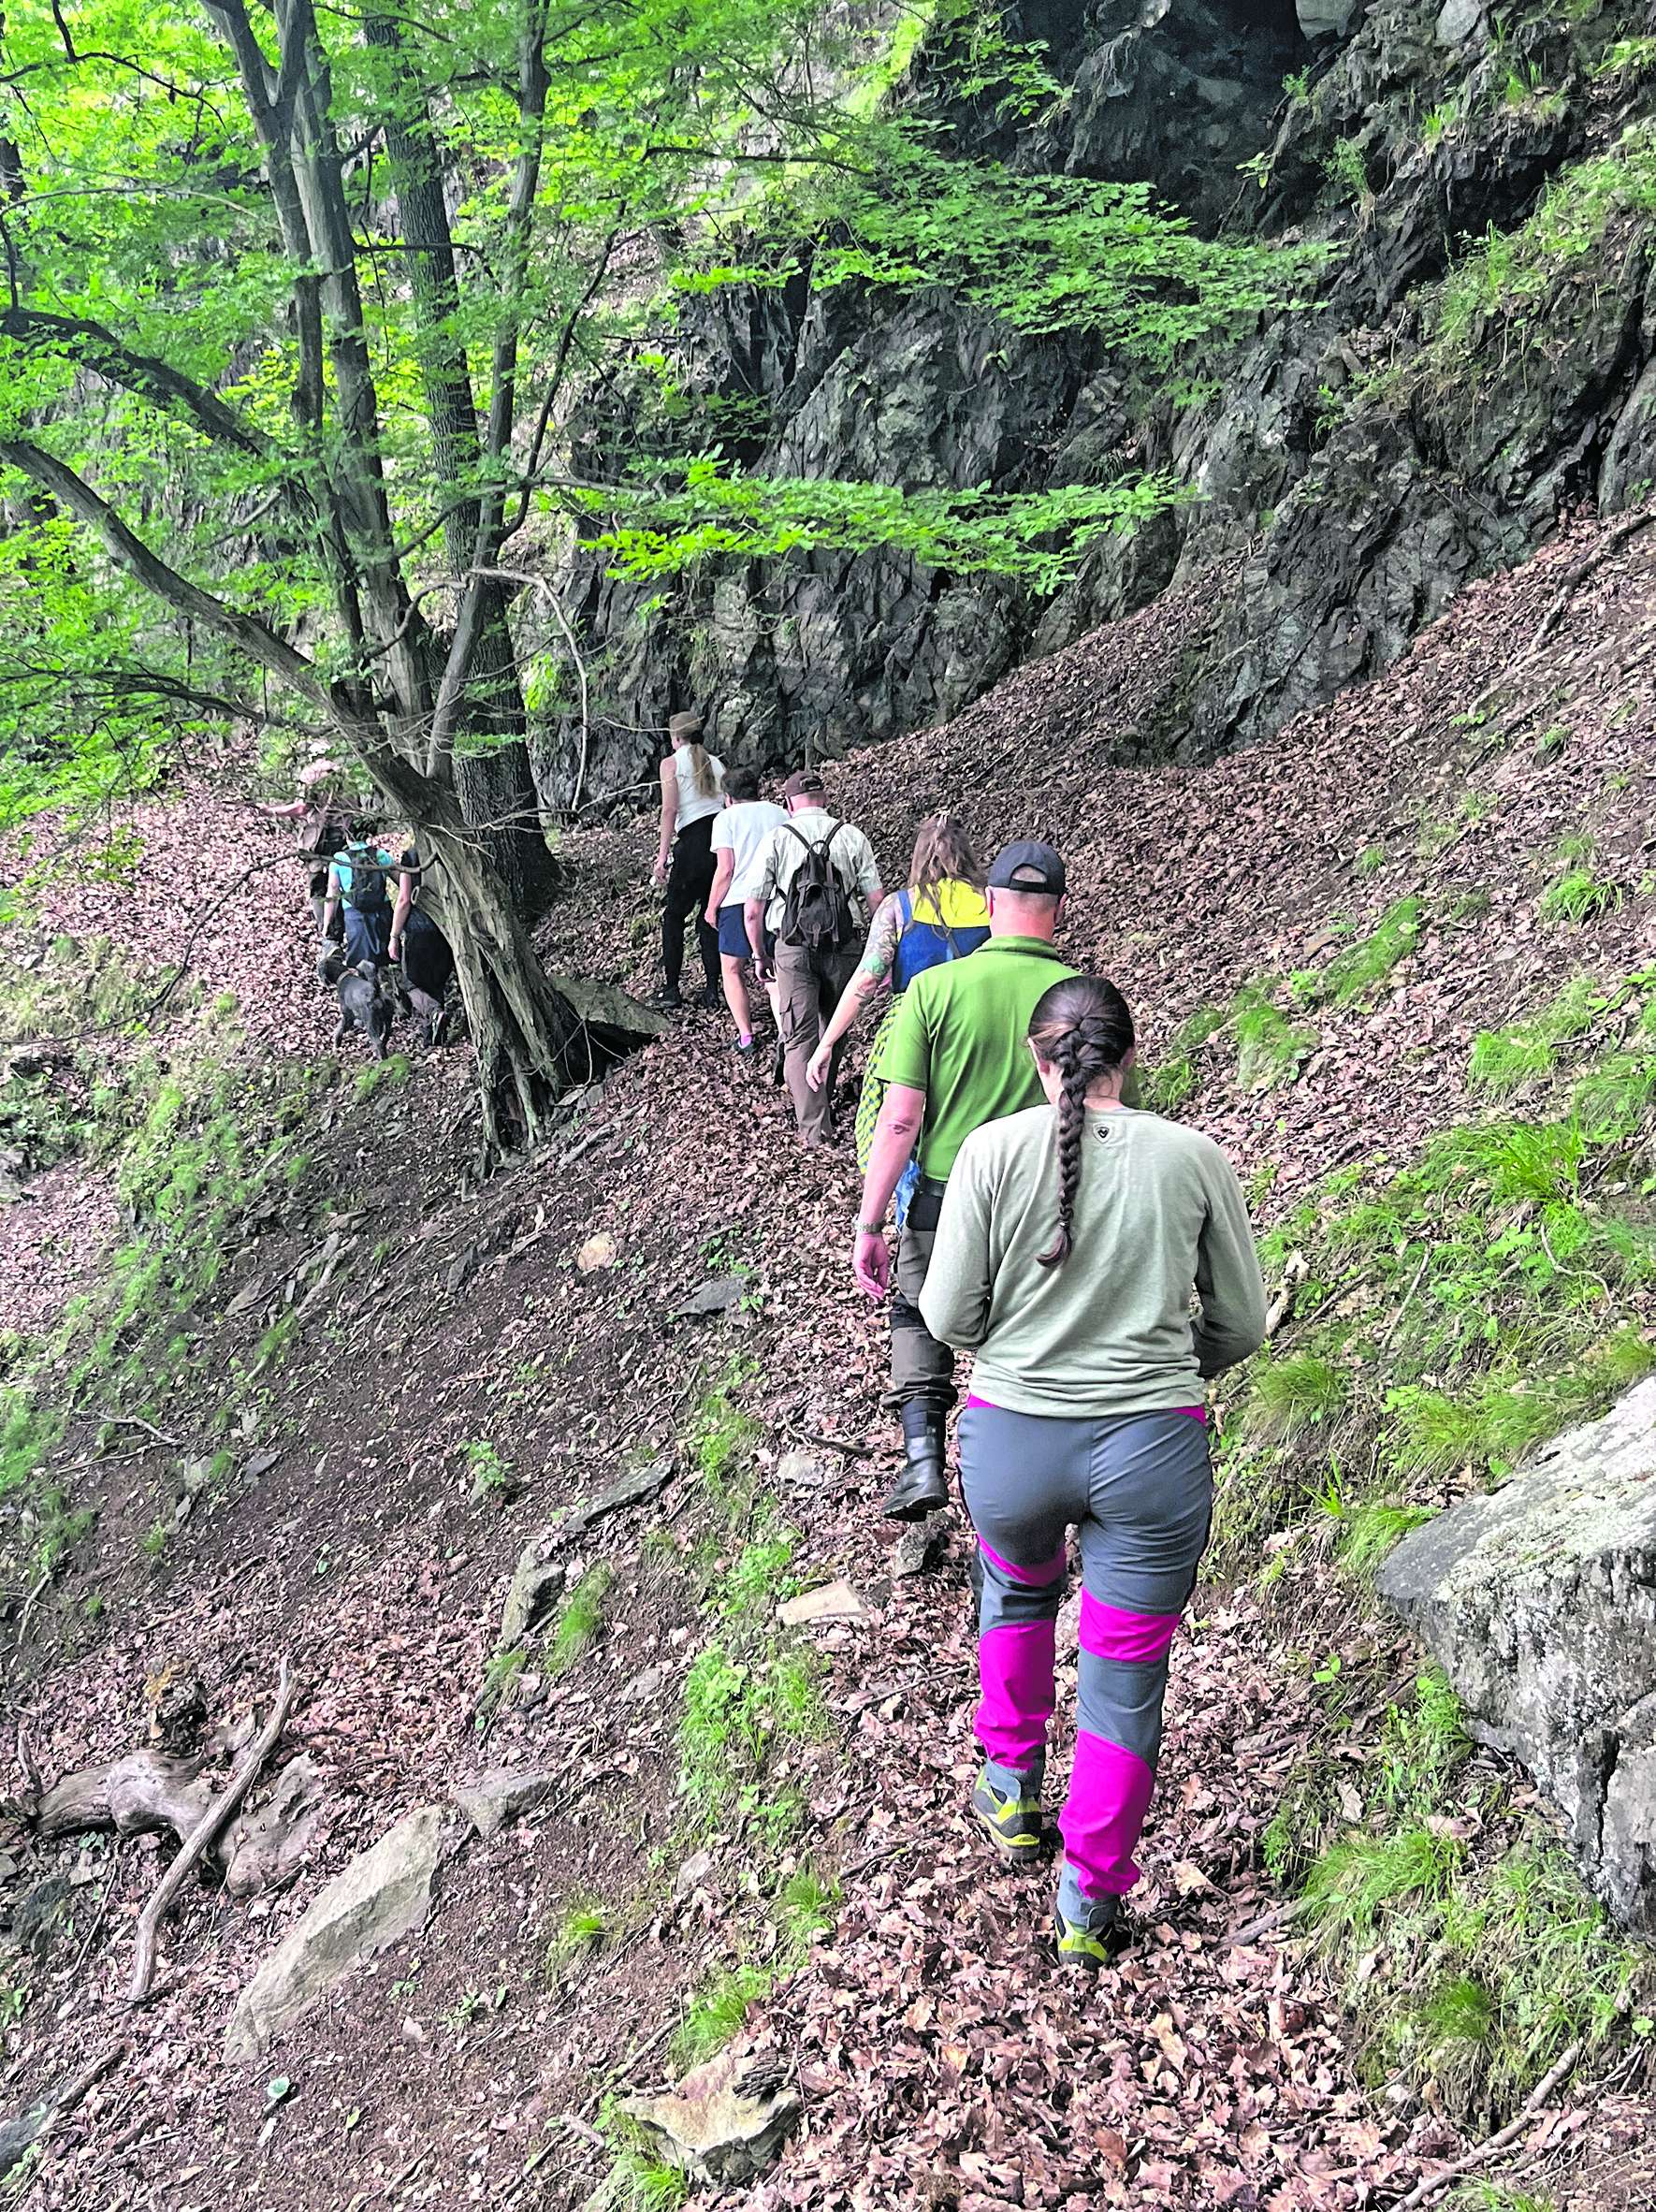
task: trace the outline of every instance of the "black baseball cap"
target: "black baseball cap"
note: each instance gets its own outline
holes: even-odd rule
[[[821,775],[814,769],[806,768],[799,771],[788,779],[783,788],[785,797],[792,798],[824,793],[825,787]]]
[[[1018,840],[1006,845],[996,853],[986,879],[990,887],[1058,897],[1064,895],[1068,886],[1064,861],[1055,848],[1037,840]]]

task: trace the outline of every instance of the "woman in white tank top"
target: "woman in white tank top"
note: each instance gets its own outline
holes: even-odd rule
[[[666,982],[661,1003],[673,1008],[682,1003],[680,988],[686,924],[694,914],[705,980],[704,1004],[712,1007],[719,1003],[719,968],[717,931],[706,924],[704,910],[712,887],[715,865],[710,845],[714,822],[723,805],[723,763],[703,747],[701,718],[693,713],[678,713],[669,719],[672,752],[661,762],[661,808],[660,845],[653,878],[667,888],[662,923],[662,954]]]

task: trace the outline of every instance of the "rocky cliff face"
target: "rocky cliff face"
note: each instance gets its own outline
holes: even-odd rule
[[[667,601],[578,560],[568,583],[594,682],[584,793],[616,793],[647,775],[668,711],[692,700],[708,713],[719,750],[769,764],[920,728],[950,717],[1014,664],[1201,574],[1223,597],[1211,646],[1187,669],[1180,714],[1140,739],[1144,750],[1200,758],[1271,732],[1301,708],[1388,664],[1468,580],[1533,550],[1567,504],[1624,505],[1656,479],[1656,287],[1646,219],[1656,199],[1656,140],[1635,120],[1656,50],[1635,7],[1489,13],[1474,0],[1376,0],[1353,19],[1342,0],[1248,7],[1236,0],[1031,0],[1019,27],[1046,42],[1070,96],[1001,152],[1018,167],[1154,182],[1206,231],[1330,240],[1338,254],[1317,295],[1210,363],[1219,396],[1195,407],[1146,400],[1084,339],[1022,339],[947,291],[732,293],[708,301],[686,334],[692,382],[739,426],[731,448],[766,473],[1010,491],[1103,479],[1121,448],[1174,470],[1192,496],[1155,524],[1097,549],[1073,587],[1048,604],[1004,579],[952,578],[894,555],[813,557],[711,569]],[[572,719],[543,755],[548,795],[568,799],[582,741]],[[619,436],[623,401],[586,433],[598,447]]]

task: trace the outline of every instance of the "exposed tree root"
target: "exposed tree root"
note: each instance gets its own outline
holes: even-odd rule
[[[269,1718],[240,1761],[224,1791],[215,1796],[193,1826],[179,1854],[155,1888],[139,1919],[133,1972],[127,1994],[129,2002],[138,2004],[146,2001],[153,1977],[159,1927],[186,1878],[206,1853],[251,1788],[280,1736],[290,1710],[296,1690],[285,1657],[282,1660],[276,1697]]]
[[[126,2044],[118,2042],[91,2061],[49,2096],[12,2120],[0,2123],[0,2179],[21,2163],[35,2144],[46,2137],[58,2120],[73,2111],[99,2080],[126,2056]]]
[[[1526,648],[1474,702],[1470,711],[1473,716],[1483,715],[1497,698],[1510,691],[1517,678],[1540,657],[1561,626],[1578,588],[1632,538],[1656,523],[1656,508],[1647,508],[1623,517],[1600,539],[1590,553],[1566,574]]]
[[[298,1872],[315,1840],[325,1805],[325,1775],[308,1754],[290,1759],[261,1808],[238,1818],[239,1808],[267,1762],[290,1712],[295,1691],[284,1661],[275,1705],[263,1728],[246,1749],[223,1789],[213,1787],[209,1755],[146,1746],[110,1764],[71,1773],[44,1792],[25,1745],[19,1743],[25,1787],[15,1801],[19,1817],[43,1841],[93,1831],[113,1831],[118,1834],[172,1833],[182,1847],[146,1911],[165,1910],[194,1866],[202,1861],[216,1869],[230,1895],[246,1897],[283,1886]]]

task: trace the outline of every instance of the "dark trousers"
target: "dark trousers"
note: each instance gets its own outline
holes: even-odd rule
[[[918,1307],[935,1244],[944,1186],[922,1176],[912,1197],[904,1225],[899,1231],[893,1267],[891,1310],[892,1335],[890,1385],[885,1401],[888,1410],[899,1413],[909,1404],[924,1404],[933,1414],[939,1429],[956,1400],[954,1350],[931,1336]]]
[[[380,906],[363,909],[345,905],[343,910],[344,941],[348,961],[354,966],[368,962],[379,965],[387,959],[393,910],[387,901]]]
[[[677,833],[672,849],[661,928],[662,958],[668,988],[678,989],[683,966],[686,923],[694,915],[701,955],[709,991],[719,988],[720,972],[717,929],[705,923],[705,907],[713,886],[715,865],[710,839],[717,816],[707,814]]]
[[[832,1097],[840,1055],[836,1052],[827,1079],[820,1090],[811,1090],[805,1073],[835,1007],[855,970],[860,953],[855,946],[813,951],[806,946],[778,943],[776,950],[779,1021],[786,1078],[801,1135],[808,1145],[827,1142],[832,1135]]]

